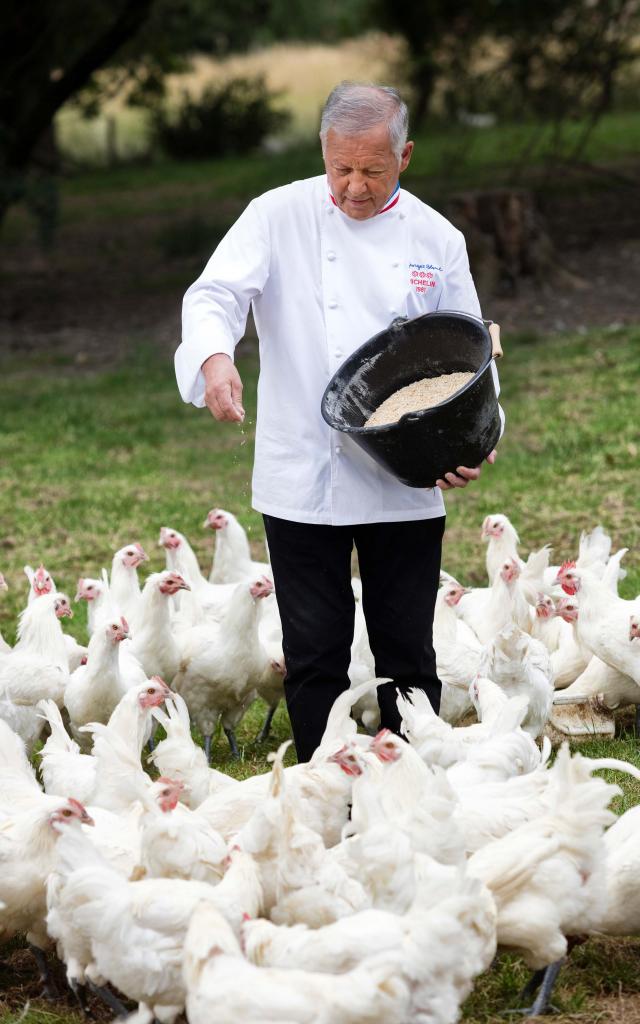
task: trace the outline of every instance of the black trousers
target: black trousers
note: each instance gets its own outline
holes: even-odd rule
[[[348,526],[308,525],[264,515],[264,521],[283,632],[283,649],[286,665],[285,694],[299,761],[308,761],[319,744],[335,697],[349,687],[348,669],[354,630],[354,598],[351,586],[351,553],[355,542],[362,584],[363,609],[377,676],[393,680],[377,688],[382,725],[399,734],[400,718],[396,706],[397,692],[416,686],[424,690],[437,713],[440,705],[441,685],[437,675],[432,639],[433,614],[438,586],[445,518]]]

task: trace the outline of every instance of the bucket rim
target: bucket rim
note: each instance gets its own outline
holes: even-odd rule
[[[335,371],[325,389],[321,403],[321,413],[325,421],[331,428],[347,434],[365,435],[370,437],[391,432],[404,424],[425,419],[439,411],[461,396],[474,385],[487,370],[493,359],[491,348],[492,344],[486,321],[482,317],[460,311],[448,310],[435,310],[414,318],[397,317],[387,328],[368,339],[345,359],[339,368]],[[339,426],[330,418],[326,407],[329,394],[336,378],[341,372],[345,364],[356,356],[377,336],[390,330],[393,326],[428,319],[439,319],[444,317],[470,322],[480,327],[489,344],[489,351],[481,366],[467,383],[448,398],[434,406],[420,410],[412,410],[405,413],[397,421],[372,427],[347,425]]]

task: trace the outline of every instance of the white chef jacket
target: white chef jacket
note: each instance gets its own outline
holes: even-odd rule
[[[425,519],[444,515],[444,503],[440,489],[418,489],[402,484],[367,455],[350,437],[328,427],[319,411],[326,384],[348,355],[398,316],[413,317],[439,309],[462,311],[479,317],[480,309],[471,275],[463,235],[440,214],[401,188],[384,211],[362,222],[348,217],[334,204],[325,175],[279,187],[253,200],[219,245],[196,282],[186,292],[183,307],[183,340],[174,357],[178,385],[183,400],[203,407],[205,386],[201,365],[211,355],[224,352],[233,358],[235,346],[244,334],[248,310],[252,305],[259,341],[260,367],[253,481],[253,508],[265,514],[302,523],[340,525]]]

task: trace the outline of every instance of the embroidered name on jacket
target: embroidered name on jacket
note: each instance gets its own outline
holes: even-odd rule
[[[431,264],[417,263],[409,263],[409,282],[417,293],[425,293],[431,288],[435,288],[437,283],[436,275],[433,271],[442,272],[442,267]]]

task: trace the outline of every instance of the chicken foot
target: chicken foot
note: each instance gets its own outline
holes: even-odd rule
[[[505,1011],[503,1015],[517,1014],[527,1018],[545,1014],[549,1011],[558,1012],[557,1008],[550,1003],[550,997],[559,974],[564,962],[564,958],[551,964],[545,968],[534,972],[531,978],[521,993],[520,998],[525,999],[533,995],[539,986],[538,993],[532,1005],[524,1008],[515,1008]]]
[[[270,732],[271,724],[279,703],[278,701],[269,707],[262,727],[256,738],[256,743],[262,743],[266,740]]]

